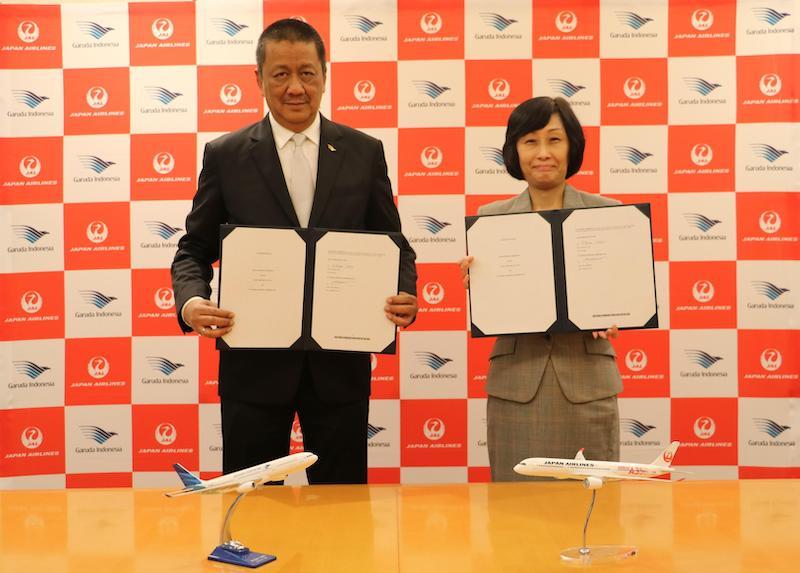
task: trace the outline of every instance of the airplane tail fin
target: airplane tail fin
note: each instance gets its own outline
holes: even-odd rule
[[[187,470],[180,464],[176,462],[173,466],[175,470],[179,476],[185,487],[190,488],[197,486],[202,484],[202,481],[196,476],[191,473]]]
[[[673,441],[656,459],[652,464],[652,465],[664,467],[670,467],[674,458],[675,454],[677,450],[680,445],[680,441]]]
[[[577,453],[574,459],[577,460],[585,460],[584,453],[583,455],[584,449],[585,448],[581,448]]]

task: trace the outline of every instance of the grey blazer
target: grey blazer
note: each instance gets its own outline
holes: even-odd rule
[[[542,334],[504,335],[498,337],[490,354],[490,363],[486,391],[491,396],[522,403],[528,402],[535,396],[544,373],[548,360],[552,360],[552,366],[561,389],[566,398],[573,403],[582,403],[610,397],[622,392],[622,385],[613,347],[606,339],[594,339],[590,332],[570,333],[549,335]],[[478,211],[479,215],[532,212],[529,195],[527,189],[523,193],[510,199],[495,202],[481,207]],[[616,200],[579,191],[567,184],[564,194],[563,208],[575,208],[620,204]]]

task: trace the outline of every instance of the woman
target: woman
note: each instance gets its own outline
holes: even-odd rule
[[[498,337],[491,352],[487,386],[487,441],[493,482],[533,479],[517,475],[512,469],[520,460],[530,457],[572,458],[581,447],[587,459],[619,460],[619,418],[616,394],[623,390],[614,351],[608,340],[617,336],[617,327],[605,331],[588,333],[506,335]],[[479,215],[514,213],[619,204],[613,200],[575,190],[565,181],[580,169],[586,142],[580,123],[564,98],[537,97],[521,103],[509,117],[503,153],[506,168],[510,175],[527,183],[527,188],[519,196],[485,205],[478,210]],[[467,272],[472,256],[460,261],[465,289],[469,283]]]

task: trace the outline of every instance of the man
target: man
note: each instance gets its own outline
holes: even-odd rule
[[[266,27],[258,42],[256,80],[271,112],[262,121],[212,141],[206,147],[198,188],[171,270],[181,329],[216,339],[235,328],[233,315],[209,300],[212,263],[219,258],[219,225],[224,223],[284,227],[312,227],[355,230],[400,231],[400,220],[393,201],[382,144],[365,134],[327,120],[318,113],[326,78],[325,47],[318,33],[305,22],[286,18]],[[288,454],[291,425],[296,411],[303,431],[305,449],[319,455],[319,461],[308,469],[309,483],[365,483],[367,474],[367,429],[371,371],[368,353],[304,352],[285,350],[229,350],[220,352],[219,393],[221,400],[223,443],[223,471],[227,473]],[[388,297],[384,312],[397,326],[408,326],[417,312],[415,254],[404,238],[401,248],[400,294]],[[342,320],[347,320],[347,309],[342,309]]]

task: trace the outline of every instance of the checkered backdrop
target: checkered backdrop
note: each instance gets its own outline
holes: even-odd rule
[[[623,333],[615,344],[625,388],[620,400],[622,459],[649,462],[673,438],[684,443],[675,460],[701,478],[800,476],[800,337],[798,333],[800,97],[800,5],[792,0],[617,1],[357,0],[238,0],[234,1],[0,6],[0,239],[2,246],[0,317],[0,487],[174,486],[173,461],[209,476],[219,473],[221,444],[217,386],[217,356],[210,341],[178,333],[168,269],[193,196],[204,143],[262,117],[265,110],[253,77],[255,42],[265,23],[293,15],[317,27],[328,46],[330,62],[322,113],[382,139],[405,233],[418,254],[420,312],[415,325],[399,334],[399,356],[374,356],[369,448],[370,482],[487,481],[484,386],[491,340],[469,338],[465,297],[456,263],[465,251],[463,218],[485,203],[519,193],[525,186],[506,174],[499,154],[509,110],[533,94],[562,95],[570,101],[585,127],[588,143],[584,166],[571,182],[583,190],[652,205],[660,329]],[[441,356],[439,368],[417,359],[419,351]],[[436,230],[418,224],[420,216],[440,221]],[[302,436],[295,425],[293,446],[300,449]]]

